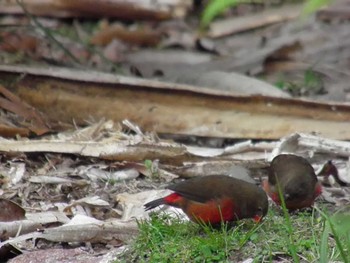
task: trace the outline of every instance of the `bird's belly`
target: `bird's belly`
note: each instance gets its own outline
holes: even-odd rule
[[[235,211],[234,204],[231,199],[222,199],[218,200],[212,200],[205,203],[201,203],[192,201],[189,201],[185,210],[184,211],[192,221],[195,221],[201,223],[208,223],[215,224],[219,223],[223,221],[234,221],[239,218]]]

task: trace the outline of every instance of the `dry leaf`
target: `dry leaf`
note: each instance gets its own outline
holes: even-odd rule
[[[154,46],[158,45],[161,40],[161,35],[157,32],[145,29],[135,30],[129,30],[123,26],[116,24],[118,25],[111,25],[106,28],[102,29],[91,38],[91,44],[98,45],[102,45],[104,46],[110,43],[114,39],[118,39],[129,44],[143,46]]]
[[[143,205],[148,202],[165,196],[173,192],[169,190],[152,190],[150,191],[146,191],[140,192],[136,194],[122,193],[117,195],[116,199],[119,205],[122,209],[122,220],[139,219],[148,218],[149,212],[150,211],[146,212]],[[160,211],[158,210],[166,211],[166,213],[177,218],[181,218],[187,220],[189,220],[182,210],[172,207],[168,206],[164,206],[155,209],[152,211]]]
[[[22,121],[21,124],[29,129],[38,135],[41,135],[50,131],[50,130],[44,119],[40,113],[34,108],[29,105],[23,101],[17,96],[5,88],[4,86],[0,85],[0,94],[4,97],[0,97],[0,108],[7,110],[16,114],[23,118],[26,121]]]
[[[6,199],[0,198],[0,221],[3,222],[9,222],[21,220],[25,218],[25,210],[17,204],[14,202]]]

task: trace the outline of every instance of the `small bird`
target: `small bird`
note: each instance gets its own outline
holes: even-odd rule
[[[257,223],[265,216],[268,210],[268,202],[266,194],[261,188],[255,185],[238,179],[223,175],[211,175],[207,176],[193,178],[170,186],[167,188],[175,192],[167,196],[150,202],[144,205],[146,211],[162,205],[166,205],[181,208],[190,219],[194,222],[215,225],[224,222],[229,222],[239,220],[245,218],[253,218]]]
[[[334,185],[343,186],[349,186],[348,183],[345,182],[340,179],[339,175],[338,170],[331,160],[329,160],[322,168],[320,172],[319,171],[318,176],[322,176],[324,177],[322,183],[325,186],[330,186]]]
[[[286,208],[291,211],[312,206],[316,197],[320,195],[322,191],[322,187],[317,178],[313,168],[306,159],[302,158],[302,157],[290,154],[282,154],[275,157],[272,161],[269,168],[268,180],[263,181],[263,188],[266,192],[276,204],[281,205],[279,190],[280,189],[285,201]]]

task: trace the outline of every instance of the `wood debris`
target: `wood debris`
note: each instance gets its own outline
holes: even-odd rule
[[[92,0],[78,0],[74,1],[64,0],[25,0],[22,5],[32,14],[39,16],[47,16],[63,18],[76,17],[110,17],[122,19],[131,19],[138,20],[142,19],[151,20],[162,20],[169,19],[173,17],[182,17],[187,13],[189,6],[188,2],[183,0],[169,1],[163,0],[151,1],[139,0],[141,1],[123,0],[101,0],[97,2]],[[23,14],[23,8],[14,0],[4,2],[0,12],[4,14]]]
[[[110,118],[116,122],[120,122],[126,118],[136,122],[146,130],[153,130],[159,133],[166,133],[189,134],[200,136],[244,138],[277,139],[293,132],[316,133],[326,137],[342,139],[350,139],[350,106],[342,103],[320,102],[305,100],[256,95],[245,96],[233,94],[229,92],[178,84],[173,84],[151,80],[146,80],[103,73],[94,72],[75,71],[59,68],[44,69],[7,66],[0,66],[0,74],[5,77],[10,72],[27,73],[18,86],[10,90],[32,105],[46,112],[48,119],[65,122],[69,122],[73,118],[77,124],[84,125],[86,118]],[[93,147],[102,147],[93,143],[83,151],[94,151]],[[138,147],[140,154],[140,159],[151,153],[142,153],[142,147]],[[128,151],[120,150],[118,154],[122,156],[124,151],[127,161]],[[93,103],[100,111],[95,111],[90,108]],[[36,90],[28,88],[36,83]],[[107,153],[113,153],[112,145]],[[77,151],[83,146],[75,145]],[[172,91],[171,96],[163,91]],[[98,101],[94,94],[99,93]],[[43,94],[51,93],[49,98]],[[177,155],[184,150],[178,149]],[[34,83],[32,78],[37,79]]]

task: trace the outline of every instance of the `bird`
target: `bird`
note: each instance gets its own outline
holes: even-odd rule
[[[349,186],[349,184],[345,182],[340,179],[337,167],[335,166],[331,160],[329,160],[322,168],[320,172],[319,171],[318,176],[322,176],[324,177],[322,183],[325,186],[330,186],[334,185],[343,186]]]
[[[169,195],[149,202],[144,205],[146,212],[161,205],[167,205],[182,209],[189,218],[193,222],[215,225],[220,224],[223,222],[232,222],[246,218],[250,218],[259,223],[267,213],[268,209],[268,201],[266,193],[258,186],[226,175],[209,175],[189,179],[166,187],[174,192]]]
[[[277,205],[281,205],[279,190],[280,189],[285,202],[286,208],[290,211],[313,206],[314,200],[322,193],[322,186],[318,181],[314,170],[308,161],[302,157],[291,154],[280,154],[274,158],[270,164],[268,175],[268,179],[263,181],[262,186],[263,188],[270,197]]]

